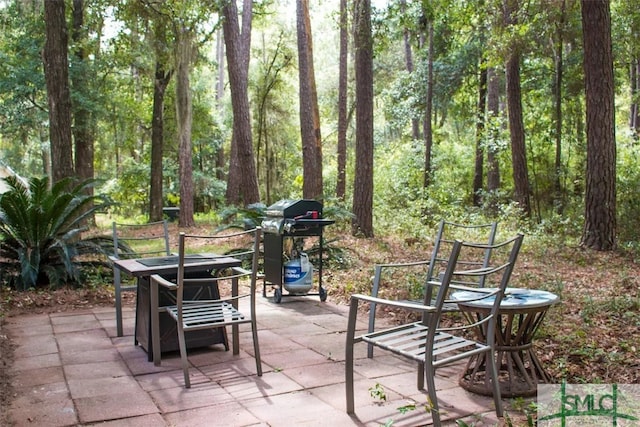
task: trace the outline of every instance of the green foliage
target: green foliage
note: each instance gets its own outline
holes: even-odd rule
[[[377,401],[381,402],[385,402],[387,400],[387,396],[384,388],[380,383],[376,383],[376,384],[368,389],[369,392],[371,397]]]
[[[80,265],[85,261],[95,259],[95,255],[103,254],[112,243],[110,239],[99,236],[95,237],[83,237],[82,232],[86,230],[84,223],[95,213],[105,208],[109,203],[103,196],[88,196],[84,191],[95,183],[92,179],[74,186],[70,179],[59,181],[49,190],[47,178],[31,178],[28,188],[15,178],[10,177],[5,179],[11,190],[0,196],[0,281],[15,288],[24,290],[47,285],[57,287],[67,283],[77,285],[81,283]]]
[[[232,207],[228,207],[222,210],[220,215],[222,224],[218,227],[218,231],[230,228],[250,229],[259,226],[266,215],[266,206],[260,203],[249,204],[246,208]]]
[[[617,166],[617,208],[619,245],[624,248],[631,249],[636,251],[640,250],[640,216],[638,213],[638,206],[640,206],[640,168],[638,168],[638,160],[640,157],[640,146],[637,141],[623,139],[623,143],[619,145],[617,152],[618,159]]]

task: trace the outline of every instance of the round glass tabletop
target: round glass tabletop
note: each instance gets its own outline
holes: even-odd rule
[[[518,308],[529,308],[549,306],[557,302],[559,298],[557,295],[547,291],[530,289],[516,288],[507,288],[500,305],[501,309]],[[495,299],[495,294],[487,298],[472,300],[479,297],[480,293],[471,291],[456,291],[451,296],[452,300],[469,307],[488,308],[492,306]]]

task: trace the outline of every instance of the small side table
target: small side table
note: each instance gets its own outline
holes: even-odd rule
[[[523,397],[534,396],[537,391],[537,384],[551,382],[533,349],[532,341],[549,308],[559,300],[558,296],[548,291],[508,288],[501,302],[496,328],[496,359],[501,393],[503,397]],[[486,352],[470,358],[459,383],[464,389],[483,395],[492,395],[492,389],[485,359]],[[489,314],[493,303],[493,297],[479,300],[461,302],[472,298],[478,294],[470,291],[460,291],[452,294],[452,299],[459,301],[458,306],[468,320],[474,322]],[[477,333],[481,339],[486,340],[486,328],[478,328]]]

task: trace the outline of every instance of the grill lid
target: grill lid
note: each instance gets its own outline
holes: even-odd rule
[[[302,232],[317,229],[336,222],[332,220],[322,219],[322,214],[323,204],[319,201],[307,199],[297,200],[283,199],[270,206],[266,210],[266,216],[263,220],[261,226],[264,232],[277,234]]]
[[[302,216],[306,216],[308,212],[317,212],[317,218],[321,218],[322,214],[323,204],[319,201],[307,199],[295,200],[287,199],[283,199],[266,208],[266,215],[269,217],[294,218]]]

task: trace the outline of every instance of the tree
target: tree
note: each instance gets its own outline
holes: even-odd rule
[[[91,93],[96,91],[91,89],[91,83],[96,80],[88,57],[86,44],[88,44],[87,31],[85,20],[85,5],[84,0],[73,0],[72,19],[72,39],[74,43],[74,55],[75,59],[72,63],[72,84],[74,99],[73,106],[73,135],[75,151],[75,174],[82,180],[94,179],[94,152],[95,130],[94,115],[90,105]],[[85,189],[90,197],[93,193],[93,186],[89,186]],[[95,224],[95,218],[91,217],[86,220],[91,224]]]
[[[340,0],[339,35],[340,40],[339,61],[338,113],[338,129],[337,152],[337,173],[336,196],[339,200],[344,201],[346,190],[347,131],[348,127],[347,105],[348,59],[348,25],[347,0]]]
[[[278,184],[288,186],[283,182],[278,183],[278,178],[283,170],[286,170],[288,162],[278,152],[281,135],[286,135],[288,117],[292,117],[287,106],[282,103],[290,104],[289,91],[285,88],[286,82],[284,77],[293,64],[294,53],[289,46],[285,31],[280,31],[275,42],[271,40],[266,40],[263,33],[262,41],[260,66],[256,68],[258,77],[253,85],[255,92],[253,96],[254,102],[254,119],[257,124],[256,135],[256,163],[257,175],[263,187],[263,196],[267,204],[273,203],[274,197],[278,192]],[[294,128],[299,132],[299,120]],[[278,128],[273,129],[274,125]]]
[[[166,90],[175,70],[170,61],[168,50],[170,45],[167,14],[155,12],[150,15],[151,37],[155,59],[155,69],[153,79],[153,98],[151,122],[151,156],[149,198],[149,221],[160,221],[163,217],[163,209],[164,203],[163,192],[164,170],[163,166],[164,148],[164,109]]]
[[[485,134],[487,142],[487,164],[488,168],[487,175],[487,190],[490,192],[496,192],[500,187],[500,171],[498,159],[498,141],[500,133],[500,118],[501,114],[500,107],[500,80],[496,68],[490,67],[487,71],[487,115],[489,127]]]
[[[487,71],[485,59],[483,57],[480,62],[480,72],[478,88],[478,103],[477,110],[476,133],[476,139],[475,162],[473,184],[473,204],[480,207],[481,201],[480,195],[483,186],[484,153],[483,144],[485,129],[485,116],[487,92]]]
[[[162,186],[163,180],[163,171],[164,121],[164,99],[166,90],[172,75],[172,70],[166,70],[162,58],[157,54],[154,84],[153,109],[152,114],[151,159],[150,195],[149,214],[149,221],[157,221],[162,219],[163,213],[163,190]]]
[[[520,77],[520,50],[517,41],[512,41],[506,63],[506,85],[509,125],[511,144],[513,177],[515,190],[514,198],[525,216],[529,218],[531,214],[529,181],[522,107],[522,101]],[[507,25],[515,25],[517,21],[516,14],[518,10],[518,0],[505,0],[505,20]]]
[[[191,134],[192,126],[192,99],[190,83],[190,75],[193,58],[193,50],[194,36],[192,30],[179,21],[176,25],[176,75],[176,113],[178,128],[178,151],[180,186],[180,203],[179,224],[182,228],[195,226],[194,215],[194,193]]]
[[[611,250],[615,248],[616,224],[616,150],[614,124],[614,88],[610,6],[609,0],[582,0],[582,13],[584,60],[583,64],[585,77],[587,141],[586,189],[585,198],[585,220],[581,244],[586,247],[597,250]]]
[[[403,37],[405,57],[405,64],[407,72],[411,74],[414,70],[414,66],[412,49],[411,40],[411,33],[409,28],[405,25],[403,27]],[[419,122],[417,118],[413,117],[411,121],[412,127],[412,138],[417,142],[420,138],[420,133]],[[399,4],[401,12],[405,14],[407,9],[406,0],[401,0]]]
[[[252,0],[243,0],[242,32],[238,20],[238,13],[235,0],[231,0],[226,2],[222,9],[224,35],[233,114],[233,131],[230,163],[226,199],[228,204],[238,204],[243,201],[244,205],[259,202],[260,198],[258,187],[254,153],[253,154],[252,134],[248,93],[248,78],[249,52],[251,36]]]
[[[74,176],[71,130],[71,103],[69,82],[68,45],[68,39],[65,15],[65,0],[45,0],[45,17],[46,39],[43,56],[49,109],[49,129],[51,149],[52,175],[52,183],[56,183],[64,178]]]
[[[373,225],[373,72],[373,57],[371,23],[371,5],[370,0],[356,0],[354,22],[355,33],[354,38],[356,89],[356,147],[355,154],[356,158],[353,194],[353,207],[352,234],[370,238],[374,236]]]
[[[322,143],[320,129],[320,120],[313,62],[313,47],[308,0],[297,0],[296,5],[298,52],[300,121],[303,159],[303,197],[307,199],[323,199],[322,169]]]
[[[427,188],[430,184],[432,179],[431,162],[433,143],[433,131],[432,127],[433,113],[434,83],[434,74],[433,65],[435,57],[434,46],[434,37],[433,20],[429,18],[427,24],[428,54],[427,63],[427,88],[425,110],[423,121],[423,133],[425,145],[423,180],[423,188]]]

